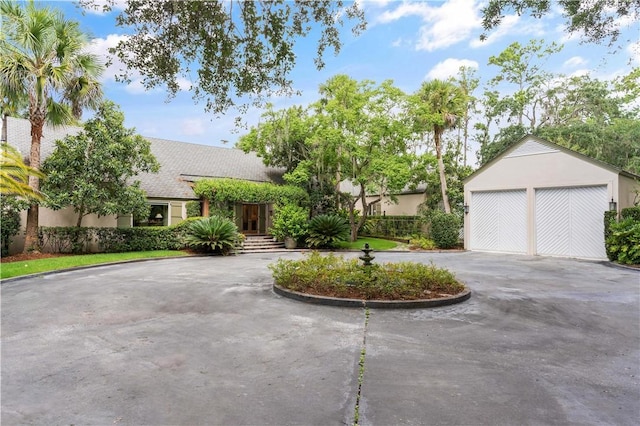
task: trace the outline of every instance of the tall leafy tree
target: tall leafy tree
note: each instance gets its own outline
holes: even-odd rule
[[[247,107],[247,103],[261,103],[275,92],[289,93],[293,91],[289,74],[297,60],[296,39],[318,36],[316,64],[319,69],[324,65],[323,56],[326,49],[333,49],[337,54],[341,46],[339,30],[345,19],[353,20],[355,34],[364,29],[364,15],[357,2],[345,4],[340,0],[293,1],[282,0],[252,1],[176,1],[134,0],[126,2],[126,8],[117,16],[117,25],[132,29],[131,36],[121,41],[113,52],[130,69],[120,77],[126,81],[134,69],[141,74],[145,88],[167,86],[170,97],[180,91],[180,78],[190,81],[194,100],[205,102],[205,110],[220,114],[233,106]],[[101,7],[105,2],[101,0],[81,0],[86,6]]]
[[[456,84],[461,88],[467,100],[464,111],[458,130],[458,142],[459,148],[462,152],[462,160],[463,166],[467,166],[467,155],[469,143],[469,133],[470,123],[473,116],[477,111],[477,99],[473,94],[479,85],[479,78],[477,77],[475,69],[467,66],[461,66],[455,79]]]
[[[547,83],[552,80],[552,75],[544,70],[544,63],[551,55],[560,51],[563,47],[554,43],[546,45],[543,40],[534,39],[524,46],[517,42],[512,43],[498,55],[490,57],[488,63],[500,68],[498,74],[489,81],[488,85],[511,93],[503,96],[498,100],[502,105],[498,108],[507,114],[507,121],[515,120],[515,124],[522,127],[527,127],[532,131],[539,127],[543,100],[546,94]]]
[[[103,68],[95,56],[84,52],[87,41],[86,35],[80,31],[78,23],[66,20],[58,11],[37,7],[32,0],[25,4],[4,0],[0,4],[0,11],[2,15],[2,36],[0,40],[0,83],[3,95],[11,102],[27,97],[29,101],[29,118],[31,125],[31,145],[29,165],[36,170],[40,168],[40,145],[44,123],[48,121],[55,124],[69,122],[73,119],[70,109],[62,103],[55,102],[54,95],[62,93],[72,79],[80,75],[97,77]],[[34,203],[28,208],[26,231],[25,251],[38,249],[38,205]],[[35,193],[39,190],[40,183],[38,175],[30,175],[29,184]]]
[[[388,80],[379,85],[369,81],[356,81],[345,75],[336,75],[320,87],[321,100],[314,105],[319,123],[316,133],[318,140],[324,141],[325,151],[334,153],[335,164],[339,165],[340,177],[335,178],[340,181],[347,180],[354,186],[348,201],[351,241],[356,241],[359,228],[365,223],[368,213],[368,205],[380,199],[367,200],[367,194],[377,193],[381,195],[397,193],[413,181],[416,157],[408,153],[408,142],[410,138],[410,127],[405,117],[406,95]],[[362,208],[360,216],[356,217],[355,204],[360,201]]]
[[[49,198],[48,203],[54,209],[72,206],[77,215],[77,226],[81,226],[83,218],[90,213],[100,216],[115,214],[134,214],[144,217],[148,215],[148,207],[145,194],[135,179],[136,175],[142,172],[158,172],[159,165],[151,152],[149,141],[136,134],[135,129],[124,128],[124,114],[111,102],[104,102],[99,108],[95,117],[87,121],[82,132],[56,142],[56,150],[43,162],[43,171],[48,175],[42,188]]]
[[[441,192],[444,209],[446,213],[450,213],[451,209],[447,189],[447,182],[443,157],[442,135],[447,130],[456,126],[464,115],[467,103],[467,98],[463,90],[452,82],[435,79],[424,83],[413,96],[411,113],[414,123],[414,128],[417,133],[424,136],[428,133],[432,134],[437,159]]]

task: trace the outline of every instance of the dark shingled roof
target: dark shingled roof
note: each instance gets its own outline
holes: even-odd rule
[[[160,171],[156,174],[143,173],[134,178],[141,181],[141,186],[150,198],[195,199],[190,183],[203,178],[232,178],[258,182],[282,183],[283,170],[265,166],[260,158],[253,153],[245,153],[238,149],[217,147],[153,138],[145,138],[151,142],[151,150],[161,166]],[[30,132],[30,124],[28,120],[7,117],[7,130],[8,143],[19,150],[25,158],[29,156],[31,139]],[[70,134],[74,135],[83,130],[79,127],[67,126],[52,127],[45,125],[41,146],[41,156],[42,160],[52,153],[55,146],[54,141]]]

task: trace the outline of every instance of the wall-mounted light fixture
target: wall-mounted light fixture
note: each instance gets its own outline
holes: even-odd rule
[[[617,211],[617,202],[615,202],[613,197],[609,203],[609,210],[612,211]]]
[[[464,212],[465,215],[469,213],[469,206],[468,204],[464,204],[463,206]]]

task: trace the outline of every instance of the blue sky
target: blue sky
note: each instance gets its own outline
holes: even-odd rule
[[[305,105],[317,100],[317,87],[334,75],[344,73],[357,80],[368,79],[378,82],[389,79],[407,93],[416,91],[422,82],[431,78],[446,78],[456,73],[460,65],[475,67],[482,82],[494,76],[497,70],[487,64],[489,57],[498,54],[514,41],[526,44],[533,38],[564,43],[564,49],[547,60],[546,71],[569,75],[589,72],[592,77],[609,79],[629,72],[633,66],[640,66],[640,19],[619,22],[623,33],[621,47],[611,54],[607,45],[581,44],[579,37],[564,33],[562,17],[559,11],[541,20],[524,17],[506,16],[502,25],[492,32],[486,42],[480,42],[482,0],[412,1],[365,1],[360,2],[365,11],[368,29],[356,38],[347,27],[343,31],[344,46],[337,57],[330,51],[325,54],[326,67],[319,71],[314,67],[315,39],[301,39],[297,48],[298,62],[291,76],[295,87],[302,92],[301,96],[271,99],[278,109],[296,104]],[[246,130],[234,131],[234,118],[239,114],[233,110],[221,117],[204,112],[204,105],[195,104],[187,90],[181,92],[167,103],[166,93],[160,89],[145,91],[135,79],[130,85],[116,82],[113,77],[118,68],[116,63],[104,73],[103,84],[106,97],[120,105],[126,116],[126,124],[145,136],[220,146],[232,146]],[[82,29],[93,36],[91,51],[105,57],[108,48],[114,46],[127,30],[115,26],[116,11],[109,14],[81,13],[72,1],[52,1],[43,3],[62,10],[66,17],[80,22]],[[260,111],[254,108],[242,116],[249,126],[258,123]]]

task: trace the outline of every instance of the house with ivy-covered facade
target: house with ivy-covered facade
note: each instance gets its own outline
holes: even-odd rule
[[[191,216],[208,215],[214,209],[224,209],[226,214],[233,217],[240,231],[245,234],[266,234],[271,224],[274,202],[280,197],[305,196],[289,187],[282,187],[284,170],[265,166],[260,158],[253,153],[246,153],[239,149],[218,147],[146,137],[151,142],[151,151],[161,165],[158,173],[142,173],[135,178],[146,193],[151,215],[141,218],[125,215],[98,216],[89,214],[83,221],[83,226],[102,227],[164,226],[174,225]],[[31,140],[29,120],[7,117],[7,142],[28,159]],[[54,151],[56,140],[81,132],[83,128],[71,126],[45,126],[41,143],[41,156],[42,162]],[[75,226],[76,216],[71,207],[55,211],[41,207],[39,226]],[[21,251],[24,243],[24,236],[22,231],[15,239],[11,248],[11,253]],[[218,185],[204,184],[210,180],[223,180]],[[26,212],[23,212],[22,227],[26,222]],[[198,191],[198,182],[202,182]]]

